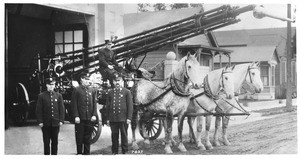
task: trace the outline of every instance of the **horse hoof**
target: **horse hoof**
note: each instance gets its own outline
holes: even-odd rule
[[[208,144],[205,146],[207,150],[209,150],[213,149],[213,146],[210,144]]]
[[[199,141],[197,141],[197,148],[201,150],[206,150],[205,146]]]
[[[135,142],[132,143],[132,147],[134,150],[138,150],[139,148],[138,144]]]
[[[144,143],[150,145],[150,141],[147,139],[148,140],[144,140]]]
[[[220,145],[219,141],[213,141],[213,146],[220,146]]]
[[[166,154],[170,154],[173,153],[170,147],[168,146],[164,148]]]
[[[205,146],[203,145],[199,145],[197,146],[199,150],[206,150]]]
[[[224,143],[224,145],[229,146],[232,144],[227,140],[225,140]]]
[[[181,142],[178,147],[181,152],[186,152],[187,151],[185,147]]]

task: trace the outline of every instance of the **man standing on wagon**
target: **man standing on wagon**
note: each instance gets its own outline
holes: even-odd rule
[[[38,123],[42,130],[43,135],[44,151],[44,155],[50,155],[50,140],[51,142],[51,155],[57,155],[58,147],[58,135],[60,130],[60,126],[63,124],[65,115],[65,110],[63,102],[63,98],[61,94],[57,92],[54,91],[55,85],[55,79],[53,78],[46,78],[45,81],[47,89],[47,91],[45,91],[38,95],[38,98],[36,108],[36,115]]]
[[[90,87],[89,86],[89,74],[85,72],[83,72],[80,76],[80,86],[79,86],[75,88],[74,89],[72,93],[71,104],[73,114],[75,118],[75,134],[76,140],[77,154],[89,155],[90,153],[90,140],[95,120],[96,122],[97,108],[97,94],[96,90]]]
[[[113,79],[113,78],[115,71],[120,72],[122,72],[123,68],[118,64],[115,58],[115,54],[112,50],[112,45],[113,45],[112,41],[108,40],[105,40],[105,48],[101,49],[98,51],[99,57],[99,70],[102,75],[104,79],[104,80],[108,79],[112,88],[114,88]]]
[[[111,127],[112,135],[111,133],[112,145],[112,153],[114,154],[118,154],[119,140],[119,131],[121,134],[121,143],[122,153],[125,154],[128,152],[128,133],[127,135],[128,124],[130,124],[132,118],[133,108],[132,94],[131,93],[128,89],[124,88],[122,84],[123,80],[120,76],[115,76],[113,81],[116,87],[108,92],[106,103],[107,111],[106,110],[108,119],[107,124]]]

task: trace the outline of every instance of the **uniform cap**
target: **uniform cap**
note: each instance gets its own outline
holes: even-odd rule
[[[105,44],[112,44],[112,41],[107,39],[106,41],[105,39]]]
[[[122,77],[117,74],[114,74],[113,79],[113,80],[117,81],[122,80]]]
[[[52,78],[46,78],[45,81],[46,84],[55,84],[55,82],[56,82],[54,77],[50,77]]]
[[[85,71],[80,74],[80,79],[89,78],[90,75],[88,71]]]

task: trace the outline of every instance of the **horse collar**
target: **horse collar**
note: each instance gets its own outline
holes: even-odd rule
[[[186,84],[186,82],[183,82],[175,78],[175,77],[174,73],[173,73],[170,78],[170,83],[172,90],[176,95],[183,96],[189,96],[190,94],[190,92],[188,91],[183,90],[178,83],[178,81],[184,84]]]
[[[207,96],[215,100],[218,100],[220,98],[218,97],[220,96],[216,95],[213,94],[208,81],[208,75],[206,75],[204,79],[204,85],[203,83],[204,87],[204,91]]]

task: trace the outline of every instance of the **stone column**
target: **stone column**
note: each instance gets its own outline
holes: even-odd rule
[[[176,54],[173,52],[168,52],[166,56],[166,59],[164,63],[164,78],[168,77],[170,73],[174,70],[177,65],[178,61],[174,60],[176,59]]]

